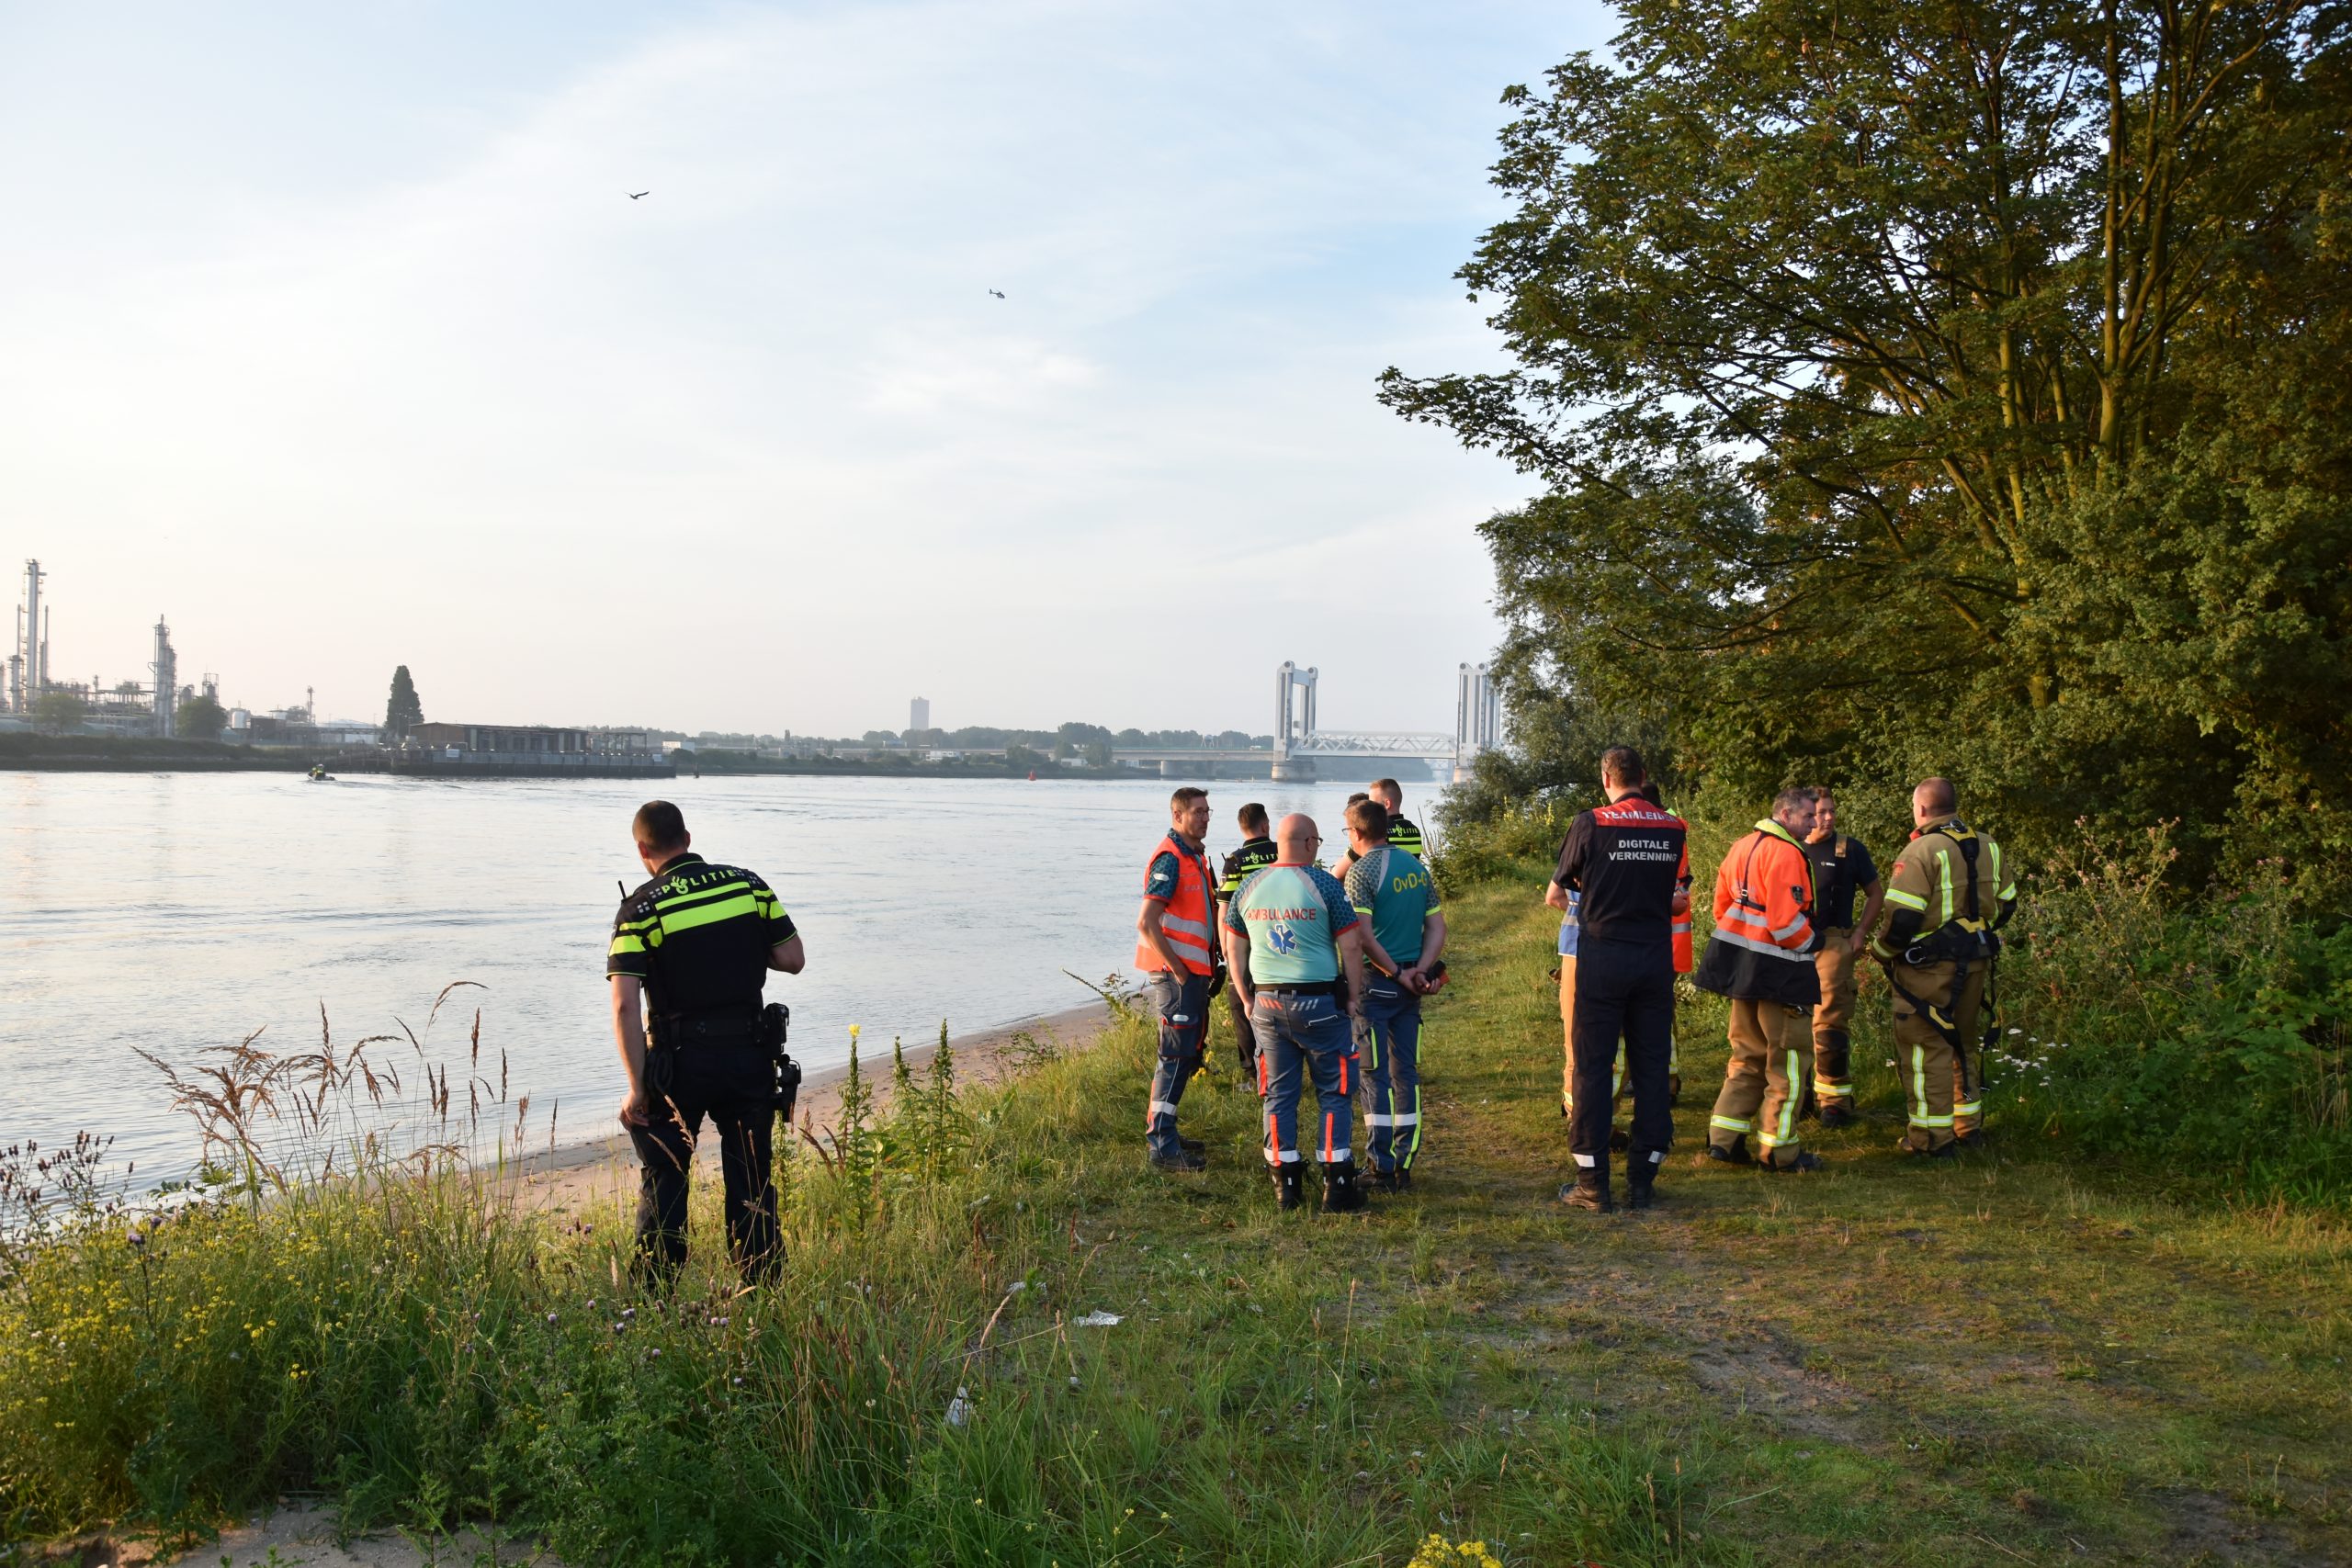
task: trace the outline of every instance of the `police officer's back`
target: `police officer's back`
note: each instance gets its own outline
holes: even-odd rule
[[[684,1260],[688,1177],[692,1155],[706,1115],[719,1131],[729,1247],[748,1277],[775,1263],[779,1237],[770,1162],[781,1043],[763,1015],[763,987],[769,970],[800,973],[806,958],[795,924],[765,881],[748,870],[709,863],[692,853],[682,813],[673,804],[654,800],[639,809],[632,825],[638,853],[653,877],[626,897],[615,921],[608,956],[616,1042],[630,1088],[621,1113],[643,1168],[637,1224],[640,1258],[659,1274],[673,1273]]]

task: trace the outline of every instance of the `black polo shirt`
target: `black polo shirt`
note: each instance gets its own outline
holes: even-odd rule
[[[1586,942],[1601,941],[1654,944],[1662,950],[1670,944],[1673,897],[1690,885],[1686,824],[1679,818],[1634,795],[1578,814],[1563,842],[1554,880],[1560,887],[1578,892],[1579,954]]]
[[[765,881],[748,870],[707,862],[690,852],[666,862],[657,874],[628,896],[617,912],[608,950],[606,975],[634,976],[645,982],[652,1015],[685,1018],[756,1010],[761,1004],[771,950],[796,935],[795,924]]]
[[[1803,848],[1814,865],[1817,919],[1823,928],[1849,930],[1855,925],[1855,901],[1858,891],[1879,880],[1879,873],[1868,850],[1859,840],[1837,833],[1817,842],[1805,841]]]

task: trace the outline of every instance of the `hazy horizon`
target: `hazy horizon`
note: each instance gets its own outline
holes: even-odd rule
[[[19,242],[0,254],[0,574],[43,560],[59,678],[143,679],[152,624],[170,617],[184,682],[217,670],[224,699],[266,711],[316,691],[323,716],[379,718],[393,665],[412,668],[429,718],[846,735],[906,727],[910,696],[930,697],[933,724],[1268,730],[1275,664],[1319,665],[1326,725],[1451,729],[1455,664],[1487,657],[1498,637],[1478,522],[1529,494],[1531,481],[1374,401],[1378,370],[1446,371],[1497,363],[1495,340],[1451,276],[1503,206],[1486,184],[1503,91],[1611,32],[1601,7],[1104,7],[1004,5],[535,6],[414,6],[379,15],[259,7],[12,10],[0,26],[0,143]]]

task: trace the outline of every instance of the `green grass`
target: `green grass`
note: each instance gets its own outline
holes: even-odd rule
[[[1158,1178],[1139,1159],[1148,1038],[1141,1025],[951,1106],[919,1093],[839,1171],[803,1150],[791,1166],[785,1288],[743,1299],[701,1269],[668,1307],[627,1289],[622,1215],[522,1215],[480,1174],[332,1187],[170,1223],[136,1248],[109,1220],[17,1258],[0,1297],[0,1511],[17,1537],[133,1515],[195,1528],[290,1491],[339,1499],[353,1525],[492,1519],[582,1562],[1405,1564],[1428,1534],[1485,1541],[1505,1564],[2310,1561],[2350,1555],[2352,1236],[2331,1213],[2220,1203],[2188,1173],[2072,1165],[2047,1138],[2004,1125],[1993,1154],[1923,1169],[1892,1152],[1899,1118],[1873,992],[1857,1043],[1867,1124],[1820,1140],[1832,1169],[1805,1179],[1669,1165],[1660,1211],[1595,1218],[1565,1212],[1550,917],[1529,885],[1498,882],[1455,897],[1455,982],[1430,1016],[1424,1168],[1415,1194],[1346,1218],[1277,1213],[1256,1153],[1255,1100],[1236,1080],[1220,1015],[1215,1071],[1187,1097],[1187,1128],[1212,1145],[1205,1178]],[[1722,1056],[1719,1014],[1697,1001],[1684,1008],[1683,1152],[1696,1148]],[[695,1219],[706,1257],[716,1217],[706,1193]]]

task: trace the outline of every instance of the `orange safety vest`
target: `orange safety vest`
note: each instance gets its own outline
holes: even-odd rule
[[[1677,974],[1690,974],[1694,967],[1692,925],[1691,914],[1687,907],[1684,912],[1671,917],[1670,928],[1674,969]]]
[[[1179,885],[1163,909],[1161,926],[1165,937],[1193,974],[1206,975],[1213,973],[1216,936],[1213,921],[1212,883],[1204,856],[1184,847],[1170,832],[1157,845],[1150,859],[1155,861],[1161,852],[1173,852],[1179,860]],[[1167,964],[1156,946],[1139,934],[1134,963],[1137,968],[1148,973],[1165,971]],[[1147,860],[1147,886],[1148,886],[1150,860]]]

